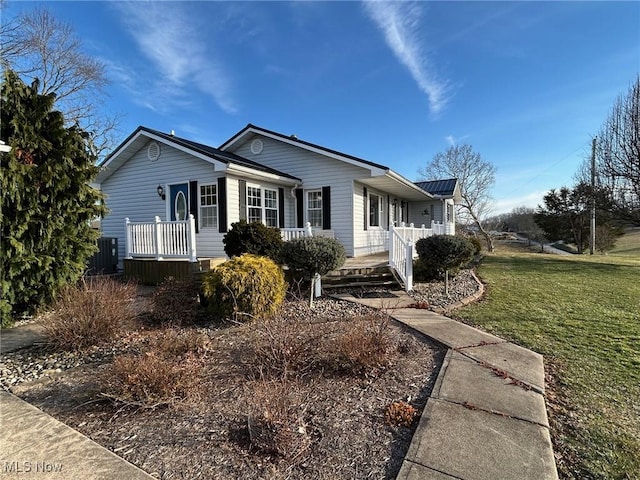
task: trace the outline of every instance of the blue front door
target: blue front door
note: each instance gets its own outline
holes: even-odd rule
[[[170,185],[170,194],[169,198],[170,202],[170,221],[181,221],[187,219],[189,210],[189,187],[188,182],[184,184]]]

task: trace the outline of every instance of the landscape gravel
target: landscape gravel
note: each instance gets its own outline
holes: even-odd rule
[[[112,345],[96,347],[80,352],[68,352],[52,351],[47,345],[39,345],[0,356],[0,387],[8,391],[12,386],[46,377],[52,377],[70,369],[86,364],[107,361],[124,348],[122,345]],[[470,270],[463,270],[450,280],[449,293],[445,294],[443,281],[422,282],[414,284],[414,290],[408,293],[418,302],[425,303],[432,307],[445,307],[462,300],[478,291],[479,286]],[[312,309],[307,299],[294,299],[286,302],[282,314],[295,317],[320,321],[330,318],[347,318],[375,312],[369,307],[324,296],[315,300]],[[384,293],[390,290],[386,288],[361,288],[352,289],[352,293],[359,295],[370,293]],[[140,298],[142,304],[144,299]]]

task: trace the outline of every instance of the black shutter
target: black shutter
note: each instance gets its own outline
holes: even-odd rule
[[[198,181],[189,181],[189,209],[195,220],[195,230],[197,234],[199,232],[198,211],[198,203],[199,199],[198,192]]]
[[[323,230],[331,230],[331,210],[330,187],[328,186],[322,188],[322,226]]]
[[[279,228],[283,228],[285,227],[284,196],[284,188],[278,188],[278,222]]]
[[[239,188],[239,219],[247,221],[247,208],[246,185],[246,180],[238,180]]]
[[[368,194],[367,189],[365,186],[363,189],[363,214],[364,226],[364,230],[368,230]]]
[[[304,208],[303,189],[295,189],[296,203],[296,209],[297,227],[300,228],[304,227]]]
[[[391,206],[390,197],[391,196],[387,195],[387,201],[386,220],[386,226],[387,230],[389,230],[391,219]]]
[[[219,233],[227,233],[227,207],[226,184],[226,177],[220,177],[217,181],[217,193],[218,211],[218,215]]]

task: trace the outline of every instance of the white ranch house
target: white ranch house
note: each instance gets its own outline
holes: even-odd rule
[[[118,238],[119,258],[189,259],[225,257],[222,240],[231,224],[240,220],[257,221],[282,229],[284,239],[303,234],[310,228],[314,235],[330,235],[343,244],[349,258],[389,251],[390,232],[396,227],[413,224],[419,229],[404,228],[395,232],[402,237],[414,239],[436,233],[454,234],[455,228],[454,205],[461,199],[456,179],[414,183],[385,166],[250,124],[216,148],[140,126],[104,162],[96,182],[106,197],[106,204],[110,212],[102,221],[103,236]]]

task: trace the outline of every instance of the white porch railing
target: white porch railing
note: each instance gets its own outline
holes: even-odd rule
[[[416,227],[411,223],[408,227],[403,223],[399,226],[390,226],[389,231],[389,265],[398,275],[405,285],[405,289],[407,292],[413,289],[413,260],[416,255],[414,245],[419,239],[437,235],[452,234],[452,230],[450,224],[443,224],[432,222],[430,229],[423,225]]]
[[[303,228],[280,228],[282,239],[285,241],[303,237],[323,236],[327,237],[334,238],[334,230],[323,230],[319,228],[314,229],[308,221]]]
[[[157,215],[153,222],[130,222],[129,218],[125,218],[125,257],[129,259],[135,257],[154,258],[160,260],[166,258],[184,258],[192,262],[197,262],[195,231],[195,220],[192,214],[186,221],[161,221]]]

